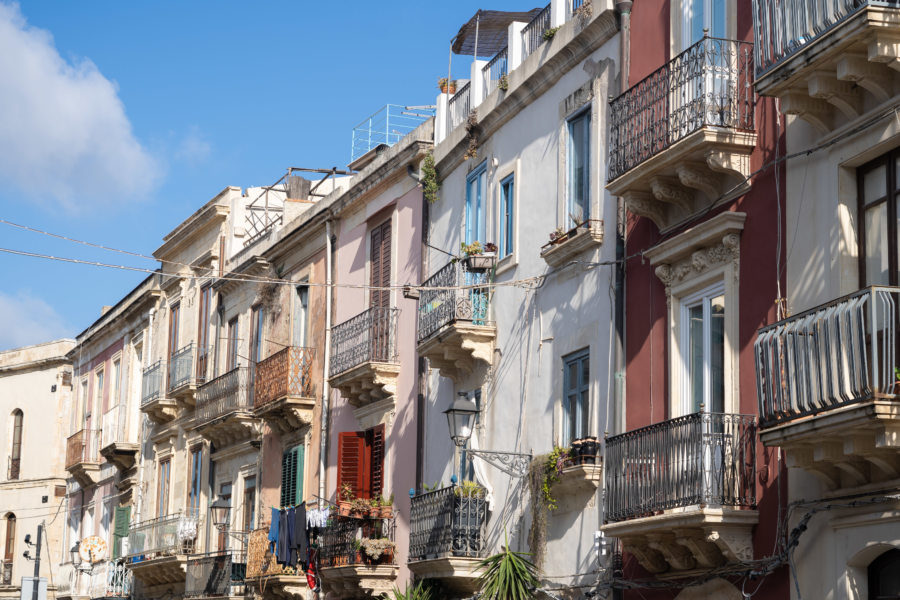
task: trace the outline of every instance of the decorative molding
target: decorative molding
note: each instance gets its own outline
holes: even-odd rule
[[[728,233],[721,238],[721,242],[714,246],[699,249],[692,252],[690,256],[672,264],[665,263],[658,265],[654,271],[656,275],[666,286],[666,295],[671,297],[671,290],[672,286],[690,277],[701,275],[711,269],[729,261],[733,263],[735,280],[739,273],[740,243],[740,235],[736,233]]]
[[[680,165],[676,166],[675,170],[681,184],[687,187],[699,190],[705,194],[710,200],[714,200],[719,196],[721,187],[720,176],[710,170],[706,164],[688,162]]]
[[[396,415],[396,406],[394,396],[386,398],[354,409],[354,415],[357,420],[361,430],[369,429],[381,424],[385,424],[386,435],[390,432]]]
[[[623,193],[627,210],[632,213],[640,217],[649,218],[659,229],[663,229],[666,225],[668,221],[668,207],[654,200],[650,193],[630,190]]]
[[[650,187],[654,197],[659,201],[674,205],[681,209],[684,213],[689,214],[692,212],[693,204],[693,198],[691,193],[677,181],[671,178],[659,176],[655,176],[650,179]]]

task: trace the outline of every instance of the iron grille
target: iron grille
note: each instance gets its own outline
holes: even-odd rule
[[[193,361],[194,345],[191,343],[179,349],[170,356],[168,363],[168,390],[170,393],[174,390],[184,385],[191,383],[193,374]]]
[[[757,77],[762,75],[818,39],[822,38],[831,30],[861,10],[870,5],[899,7],[900,0],[880,0],[876,2],[867,0],[806,0],[754,0],[753,5]]]
[[[395,524],[394,519],[373,519],[346,517],[333,517],[326,527],[322,535],[321,556],[321,563],[323,567],[365,564],[395,564],[395,560],[393,548],[383,553],[379,559],[371,559],[360,546],[360,539],[386,539],[393,543],[395,539]]]
[[[12,562],[4,561],[0,561],[0,584],[7,586],[12,585]]]
[[[117,598],[122,599],[131,597],[133,586],[132,573],[123,559],[95,564],[89,574],[89,598]]]
[[[756,435],[756,417],[751,415],[708,413],[694,413],[607,438],[604,465],[606,492],[607,520],[613,522],[653,515],[665,510],[695,505],[741,507],[754,507],[756,503],[754,482]]]
[[[21,459],[17,458],[11,458],[11,456],[8,460],[8,471],[7,480],[18,480],[20,476],[20,465]]]
[[[551,3],[544,8],[523,28],[522,34],[524,45],[524,52],[523,59],[530,55],[535,50],[545,41],[544,34],[551,26]]]
[[[334,376],[366,362],[394,362],[398,361],[396,332],[399,308],[373,307],[334,327],[332,331],[332,343],[329,376]]]
[[[485,325],[488,314],[489,293],[486,288],[456,289],[462,286],[485,284],[490,280],[487,272],[477,273],[469,271],[459,262],[452,262],[447,264],[422,284],[418,306],[418,341],[421,342],[445,326],[456,321],[469,321],[477,325]]]
[[[459,557],[484,557],[484,534],[487,512],[484,489],[469,494],[456,485],[411,497],[410,520],[410,537],[409,562],[450,556]]]
[[[226,550],[188,556],[185,586],[185,598],[202,598],[240,596],[245,594],[246,558],[244,550]]]
[[[252,385],[250,369],[246,367],[236,367],[230,371],[202,385],[197,392],[196,399],[196,412],[199,422],[205,422],[235,411],[248,410],[252,407],[251,401],[252,397]]]
[[[498,87],[501,77],[508,75],[508,48],[504,47],[483,67],[482,71],[484,82],[485,96],[489,95],[494,89]]]
[[[149,367],[143,370],[142,377],[142,407],[160,398],[162,389],[162,381],[163,365],[162,361],[158,361]]]
[[[699,129],[709,126],[748,131],[754,130],[754,107],[752,43],[705,37],[612,101],[610,107],[610,154],[608,179],[611,181]]]
[[[288,397],[314,397],[312,381],[312,364],[315,357],[315,348],[291,346],[283,349],[262,361],[257,365],[254,389],[254,406],[259,407],[278,399]]]
[[[168,515],[140,522],[132,525],[128,532],[128,556],[132,557],[130,562],[136,562],[157,555],[189,554],[194,552],[198,549],[202,518],[199,513],[188,511]]]
[[[449,100],[448,108],[450,117],[450,129],[451,131],[466,120],[471,111],[470,82],[466,82]]]
[[[761,425],[765,427],[870,399],[878,395],[894,396],[898,390],[894,369],[897,364],[898,295],[900,287],[870,287],[760,329],[755,345],[757,384]]]

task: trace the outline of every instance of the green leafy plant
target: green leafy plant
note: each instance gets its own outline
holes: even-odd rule
[[[408,583],[403,591],[395,587],[391,596],[385,595],[384,598],[388,600],[433,600],[431,587],[420,581],[410,588]]]
[[[426,200],[430,203],[434,203],[438,198],[438,194],[440,186],[433,153],[429,152],[424,158],[421,169],[423,190],[423,194]]]
[[[498,85],[499,89],[504,90],[502,91],[507,91],[509,87],[508,77],[505,73],[499,77]]]
[[[354,499],[355,495],[353,491],[352,486],[348,483],[344,483],[341,487],[340,495],[342,499],[349,502]]]
[[[368,514],[371,510],[373,506],[370,500],[365,499],[361,498],[357,498],[350,501],[350,511],[357,514],[364,515]]]
[[[484,251],[480,241],[476,240],[469,244],[464,243],[466,242],[461,243],[461,251],[464,255],[469,256],[480,254]]]
[[[438,86],[441,92],[446,93],[454,94],[456,91],[457,84],[456,80],[449,80],[445,77],[443,77],[438,80]]]
[[[423,488],[425,492],[432,492],[444,487],[443,482],[436,481],[431,484],[423,484]]]
[[[379,559],[386,550],[394,550],[394,543],[387,538],[363,538],[359,540],[360,550],[366,554],[370,559],[375,560]]]
[[[483,493],[484,488],[474,481],[468,480],[464,480],[454,491],[455,495],[459,497],[463,497],[467,498],[476,497]]]
[[[552,488],[553,484],[559,481],[561,467],[569,456],[569,448],[554,447],[550,454],[547,455],[543,465],[543,479],[541,489],[543,499],[546,505],[549,510],[554,510],[559,507],[557,501],[552,494]]]
[[[549,234],[550,242],[555,242],[562,239],[566,234],[566,230],[562,226],[558,226]]]
[[[552,27],[554,28],[549,28],[543,32],[542,36],[545,41],[549,41],[553,38],[560,28],[561,27]]]
[[[480,587],[482,600],[527,600],[534,597],[534,592],[539,584],[537,576],[537,568],[529,559],[530,554],[511,551],[505,531],[505,544],[501,551],[479,562],[477,569],[483,571],[478,580]]]

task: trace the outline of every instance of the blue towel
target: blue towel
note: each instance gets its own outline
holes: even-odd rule
[[[268,535],[268,540],[270,543],[270,551],[274,553],[278,539],[279,529],[279,513],[278,509],[272,508],[271,511],[271,520]]]

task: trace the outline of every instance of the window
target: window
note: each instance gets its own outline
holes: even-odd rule
[[[295,302],[295,312],[293,324],[293,345],[303,347],[307,345],[307,334],[309,303],[309,285],[305,281],[296,287]]]
[[[238,343],[238,317],[236,316],[229,321],[228,320],[227,331],[227,345],[226,350],[227,354],[226,361],[226,371],[230,371],[237,367],[238,359],[237,351]]]
[[[564,368],[563,429],[563,446],[569,446],[572,441],[590,435],[589,421],[590,417],[590,389],[589,350],[586,349],[563,357]]]
[[[339,434],[337,490],[339,494],[345,485],[349,486],[356,498],[370,498],[382,492],[383,486],[384,439],[385,429],[383,424],[374,428],[359,432],[344,432]]]
[[[5,536],[4,567],[2,575],[3,580],[2,583],[9,585],[12,581],[12,573],[10,565],[8,573],[6,564],[12,565],[15,554],[16,518],[13,513],[7,513],[5,520],[6,529]]]
[[[265,314],[262,306],[252,307],[250,349],[250,358],[251,364],[255,365],[262,360],[264,325],[264,320]]]
[[[469,244],[475,241],[486,242],[486,201],[485,197],[486,189],[486,161],[477,166],[467,177],[466,190],[466,216],[465,242]]]
[[[390,289],[374,289],[378,288],[387,288],[390,284],[392,254],[391,245],[391,223],[389,219],[370,231],[370,284],[373,288],[370,292],[370,307],[390,307]]]
[[[17,409],[12,412],[12,428],[11,437],[10,460],[8,467],[8,472],[7,479],[12,480],[18,480],[20,476],[23,427],[23,410]]]
[[[104,394],[105,371],[101,369],[95,373],[95,378],[94,401],[89,412],[92,413],[95,408],[101,410],[101,415],[102,413]]]
[[[859,252],[860,260],[860,287],[872,285],[898,285],[898,271],[900,263],[898,256],[898,204],[900,197],[900,149],[897,149],[865,165],[857,171],[860,220]]]
[[[887,551],[880,555],[867,568],[868,581],[868,600],[900,600],[900,550],[895,548]]]
[[[719,285],[681,300],[681,351],[683,380],[682,397],[682,414],[689,414],[701,411],[701,404],[705,412],[724,412],[725,383],[724,368],[725,342],[725,299],[723,285]]]
[[[157,516],[162,517],[168,515],[168,506],[170,479],[171,461],[170,457],[160,461],[158,467],[158,482],[157,505]]]
[[[579,223],[590,219],[590,127],[591,123],[590,112],[586,110],[571,118],[567,123],[568,137],[567,163],[568,169],[567,178],[568,184],[567,201],[568,221],[571,228]]]
[[[112,407],[118,405],[120,400],[120,374],[121,360],[117,359],[113,361],[112,370],[112,390],[110,399]]]
[[[190,458],[189,488],[188,505],[189,512],[194,515],[199,515],[200,511],[201,493],[202,461],[202,446],[196,446],[191,449]]]
[[[704,29],[708,30],[708,36],[718,38],[728,38],[727,27],[726,0],[682,0],[682,51],[704,38]]]
[[[180,320],[180,303],[175,303],[170,307],[169,330],[168,346],[167,357],[170,358],[178,350],[178,343]]]
[[[209,335],[210,333],[210,321],[211,297],[212,289],[210,285],[204,285],[200,291],[199,313],[198,320],[198,343],[197,376],[200,381],[205,380],[208,372],[208,358],[210,343]]]
[[[256,477],[252,476],[244,479],[243,523],[242,531],[251,531],[254,529],[255,521],[256,487]]]
[[[282,462],[282,475],[280,499],[280,506],[284,507],[296,505],[303,501],[303,495],[304,493],[303,484],[305,464],[305,445],[302,444],[291,448],[283,453]]]
[[[498,213],[499,221],[499,258],[503,258],[512,254],[514,250],[514,205],[515,201],[514,190],[514,176],[510,175],[501,181],[500,186],[500,205]]]

